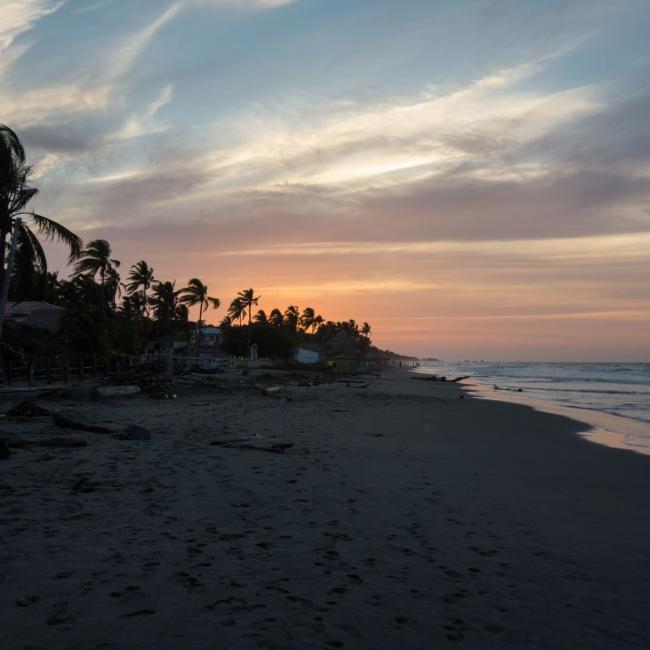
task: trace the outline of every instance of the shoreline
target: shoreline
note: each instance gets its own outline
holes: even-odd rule
[[[583,407],[575,406],[529,396],[526,392],[520,393],[508,389],[495,390],[488,382],[483,382],[475,377],[470,377],[459,383],[467,389],[468,394],[478,399],[490,400],[527,406],[538,412],[560,415],[587,425],[588,429],[577,433],[590,442],[611,448],[625,450],[644,455],[650,456],[650,423],[639,419]],[[415,374],[428,374],[422,372]]]
[[[629,417],[582,407],[564,405],[553,401],[534,398],[527,395],[505,390],[497,391],[484,384],[471,384],[467,381],[468,392],[480,399],[500,401],[528,406],[536,411],[564,416],[587,425],[587,430],[577,433],[590,442],[611,448],[625,450],[643,455],[650,456],[650,445],[646,441],[650,440],[650,423]],[[476,390],[471,389],[476,386]]]
[[[85,447],[66,449],[24,445],[0,466],[0,553],[0,606],[6,617],[4,648],[17,650],[28,648],[125,650],[228,647],[233,649],[376,648],[419,650],[424,647],[624,649],[650,646],[650,606],[645,596],[650,579],[648,500],[650,481],[647,458],[591,444],[577,434],[582,423],[515,404],[472,398],[461,385],[409,380],[410,371],[388,371],[363,383],[332,382],[315,385],[278,373],[268,380],[282,387],[268,395],[255,387],[263,375],[219,377],[204,386],[178,383],[178,400],[157,400],[145,397],[89,400],[74,394],[38,399],[39,405],[106,428],[115,434],[68,432],[44,417],[20,421],[0,417],[0,437],[36,442],[52,436],[86,440]],[[133,424],[147,428],[151,440],[119,438]],[[266,453],[258,447],[292,443],[285,453]],[[228,448],[222,443],[246,439],[250,447]]]

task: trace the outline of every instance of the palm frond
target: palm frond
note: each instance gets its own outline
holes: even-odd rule
[[[38,193],[38,189],[31,187],[32,188],[25,187],[26,177],[22,182],[20,187],[15,191],[13,192],[9,202],[9,209],[10,213],[15,214],[23,210],[29,201]],[[24,175],[26,175],[25,171]]]
[[[24,238],[23,245],[27,245],[34,252],[32,257],[34,270],[40,273],[45,273],[47,270],[47,260],[43,249],[40,243],[29,227],[25,224],[21,223],[20,233],[21,239]]]
[[[38,231],[44,235],[50,240],[57,240],[62,242],[67,245],[70,251],[70,260],[78,259],[83,243],[79,237],[61,224],[41,215],[34,213],[29,213],[33,220]]]

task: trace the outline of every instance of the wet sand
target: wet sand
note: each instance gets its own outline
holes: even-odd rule
[[[522,406],[469,398],[455,385],[410,380],[408,372],[390,371],[363,384],[330,383],[317,386],[289,386],[271,396],[246,388],[179,388],[178,400],[133,398],[97,401],[39,400],[39,404],[117,431],[136,423],[151,430],[151,441],[121,440],[110,434],[66,432],[46,417],[20,421],[0,419],[0,438],[36,440],[55,435],[86,439],[88,446],[76,449],[21,448],[0,464],[0,598],[3,649],[342,648],[650,648],[650,458],[600,446],[577,435],[583,424]],[[255,444],[294,443],[284,454],[211,446],[209,442],[243,437]],[[0,412],[18,398],[1,396]]]

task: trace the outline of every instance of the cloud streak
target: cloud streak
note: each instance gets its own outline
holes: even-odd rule
[[[618,13],[608,7],[607,24],[595,25],[596,10],[553,39],[534,39],[535,26],[518,3],[502,14],[497,32],[488,15],[480,12],[480,34],[464,34],[477,7],[468,3],[458,27],[448,26],[460,44],[443,31],[448,13],[422,2],[410,12],[394,12],[394,3],[302,3],[279,0],[175,0],[138,3],[137,9],[122,0],[89,4],[86,11],[54,1],[25,0],[0,17],[0,115],[21,132],[35,166],[43,209],[89,237],[108,237],[124,259],[143,257],[168,277],[201,276],[224,298],[253,283],[274,306],[319,299],[315,306],[327,316],[377,321],[378,343],[416,352],[479,355],[482,344],[505,355],[504,336],[512,341],[511,355],[522,354],[526,338],[568,355],[581,346],[577,328],[590,324],[592,351],[605,344],[607,332],[625,342],[626,354],[649,343],[641,328],[647,316],[650,220],[650,95],[641,82],[647,75],[647,59],[630,57],[616,69],[616,55],[628,45],[604,40]],[[40,44],[48,52],[48,17],[56,13],[78,22],[68,44],[58,39],[57,62],[41,75],[33,58]],[[110,37],[86,41],[80,26],[91,20],[110,24]],[[392,56],[380,56],[373,48],[388,34],[404,35]],[[493,40],[504,29],[523,32],[518,48]],[[610,53],[601,70],[590,64],[596,50]]]

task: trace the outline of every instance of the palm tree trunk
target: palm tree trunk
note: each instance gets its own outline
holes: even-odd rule
[[[21,218],[16,218],[14,222],[10,249],[6,269],[0,264],[0,340],[1,340],[4,318],[8,296],[14,259],[17,245],[18,235],[21,225]],[[5,241],[4,238],[0,241],[0,246],[2,249],[2,257],[0,261],[4,265],[4,253]]]
[[[201,346],[202,330],[202,320],[203,304],[201,301],[200,305],[199,318],[198,324],[197,347],[197,352],[200,357]]]
[[[250,355],[252,338],[251,319],[251,315],[252,303],[249,303],[248,308],[248,321],[247,344],[247,356],[250,361]]]
[[[100,271],[101,295],[102,310],[102,314],[105,320],[106,312],[106,307],[105,284],[105,269],[103,266]]]

